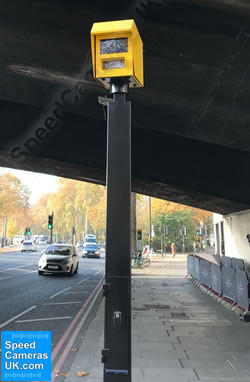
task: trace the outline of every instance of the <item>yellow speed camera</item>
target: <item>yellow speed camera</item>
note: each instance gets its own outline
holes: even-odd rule
[[[143,74],[143,44],[135,23],[134,20],[120,20],[122,21],[117,21],[94,23],[91,30],[91,42],[93,69],[94,78],[101,82],[105,88],[110,89],[110,78],[115,77],[128,77],[129,87],[143,87],[144,83]]]

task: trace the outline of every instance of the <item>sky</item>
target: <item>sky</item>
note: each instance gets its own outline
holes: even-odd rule
[[[45,193],[56,192],[58,187],[57,184],[58,177],[44,174],[25,171],[20,170],[16,170],[8,168],[4,168],[0,167],[0,175],[6,173],[11,173],[17,177],[21,180],[23,184],[27,185],[31,193],[30,199],[30,203],[33,204],[38,200],[41,195]]]

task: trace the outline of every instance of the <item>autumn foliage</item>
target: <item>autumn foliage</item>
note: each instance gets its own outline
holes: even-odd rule
[[[33,205],[29,205],[29,199],[30,193],[26,186],[16,177],[10,173],[0,176],[0,225],[6,215],[8,222],[8,237],[12,237],[16,234],[23,234],[26,226],[30,227],[33,235],[44,234],[49,236],[48,225],[48,215],[54,212],[54,222],[53,233],[56,234],[57,240],[71,240],[72,226],[75,227],[77,240],[83,240],[85,233],[95,233],[100,241],[105,239],[106,212],[106,188],[99,185],[67,179],[62,178],[58,178],[58,190],[54,193],[49,193],[41,195],[40,199]],[[192,224],[198,226],[200,221],[206,222],[212,214],[210,212],[155,198],[151,198],[152,204],[151,210],[152,220],[152,224],[155,220],[159,225],[161,219],[169,219],[169,215],[176,216],[191,216],[195,223]],[[148,240],[149,230],[149,197],[137,194],[136,211],[137,228],[141,228],[143,232],[144,242]]]

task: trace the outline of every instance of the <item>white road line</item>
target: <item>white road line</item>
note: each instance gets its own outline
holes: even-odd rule
[[[63,290],[59,292],[58,292],[55,294],[49,297],[51,299],[64,292],[67,290],[71,289],[71,287],[67,287],[69,288],[66,288]]]
[[[31,271],[24,273],[26,274],[37,273],[37,270],[33,270],[35,271]]]
[[[5,269],[2,271],[5,272],[12,270],[20,270],[18,269],[23,268],[27,266],[28,264],[28,266],[31,265],[37,265],[35,263],[31,263],[21,266],[11,268]]]
[[[8,277],[6,277],[0,278],[0,281],[5,280],[11,278],[10,276]]]
[[[42,305],[56,305],[71,304],[78,304],[83,302],[81,301],[76,301],[74,302],[64,302],[50,303],[46,303]]]
[[[7,321],[1,324],[0,327],[1,328],[11,322],[15,320],[26,313],[36,308],[36,306],[33,306],[23,312],[13,317]]]
[[[38,272],[36,270],[30,271],[32,270],[22,269],[16,269],[16,271],[27,272],[27,273],[31,273]]]
[[[230,365],[233,370],[236,370],[236,368],[227,358],[226,362]]]
[[[73,317],[69,316],[66,316],[68,317],[56,317],[48,318],[32,319],[24,320],[20,320],[14,321],[18,323],[30,322],[43,321],[54,320],[69,319]]]
[[[89,279],[89,277],[86,278],[78,282],[77,284],[79,284]]]
[[[234,360],[238,360],[237,359],[234,355],[233,353],[229,352],[228,351],[229,356],[230,354],[233,359],[234,357]]]
[[[99,271],[94,274],[92,275],[94,276],[103,272],[104,271]]]

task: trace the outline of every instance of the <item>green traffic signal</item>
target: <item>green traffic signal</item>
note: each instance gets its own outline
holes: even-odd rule
[[[25,235],[30,235],[31,234],[30,227],[26,227],[25,231]]]
[[[200,236],[200,231],[198,229],[196,232],[197,237],[198,236]]]
[[[48,216],[48,229],[52,229],[53,227],[53,211],[52,214]]]

